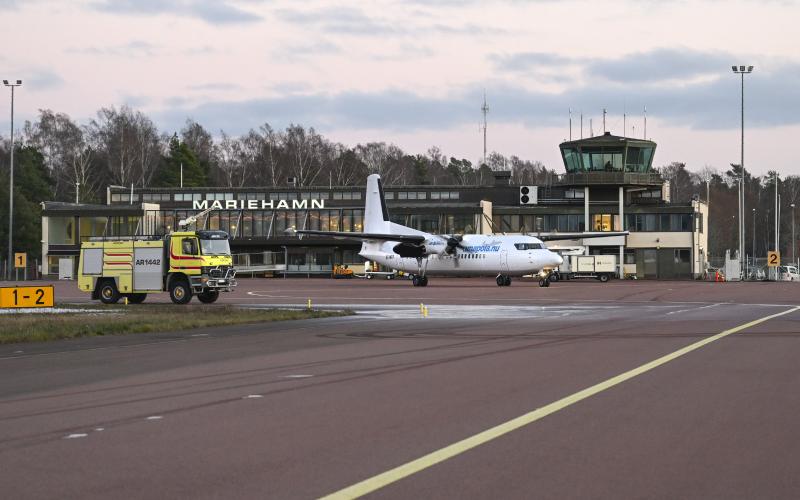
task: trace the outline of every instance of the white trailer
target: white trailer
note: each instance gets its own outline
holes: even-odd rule
[[[568,269],[560,269],[561,278],[571,279],[582,278],[593,278],[605,283],[616,275],[616,256],[612,255],[570,255],[568,262],[569,262]]]

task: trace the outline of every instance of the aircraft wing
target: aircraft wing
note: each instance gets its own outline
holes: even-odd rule
[[[395,241],[406,243],[410,243],[421,244],[426,240],[426,236],[418,235],[384,234],[378,233],[348,232],[308,230],[286,230],[289,232],[305,235],[318,236],[323,236],[341,239],[372,240]]]
[[[619,231],[615,232],[607,231],[597,231],[595,232],[576,232],[572,233],[564,232],[560,232],[541,234],[536,234],[535,237],[543,241],[572,240],[576,239],[593,238],[620,236],[626,236],[630,234],[629,231]]]

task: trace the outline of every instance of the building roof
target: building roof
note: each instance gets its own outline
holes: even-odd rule
[[[120,204],[114,205],[89,204],[46,201],[42,203],[43,211],[42,215],[49,216],[72,216],[76,215],[83,216],[108,216],[143,215],[145,211],[145,207],[141,204],[134,204],[124,205]]]
[[[630,144],[657,146],[655,142],[643,139],[619,136],[613,135],[609,132],[605,132],[603,135],[563,142],[558,146],[561,148],[567,147],[588,146],[605,146],[618,145],[622,146]]]

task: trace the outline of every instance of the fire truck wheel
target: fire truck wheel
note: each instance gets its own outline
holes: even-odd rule
[[[147,296],[147,294],[143,293],[135,293],[128,295],[128,297],[129,303],[134,304],[140,304],[144,302]]]
[[[206,290],[201,293],[197,295],[198,299],[203,303],[209,304],[214,302],[218,299],[219,295],[219,291]]]
[[[192,293],[190,285],[186,280],[180,279],[181,280],[176,280],[171,283],[169,289],[170,297],[173,303],[178,304],[186,304],[192,299]]]
[[[114,304],[118,302],[120,298],[120,295],[115,284],[114,280],[107,280],[102,282],[98,294],[101,302],[105,304]]]

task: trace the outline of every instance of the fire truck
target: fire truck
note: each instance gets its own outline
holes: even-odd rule
[[[172,302],[179,304],[187,304],[195,294],[202,303],[214,303],[218,298],[220,292],[230,292],[236,287],[235,270],[232,265],[228,232],[215,230],[204,230],[190,231],[184,229],[209,211],[205,211],[179,222],[182,229],[163,236],[105,237],[92,238],[81,245],[78,275],[78,285],[81,291],[90,292],[95,299],[107,304],[117,303],[121,298],[127,298],[128,302],[137,304],[143,302],[149,293],[168,291]]]

